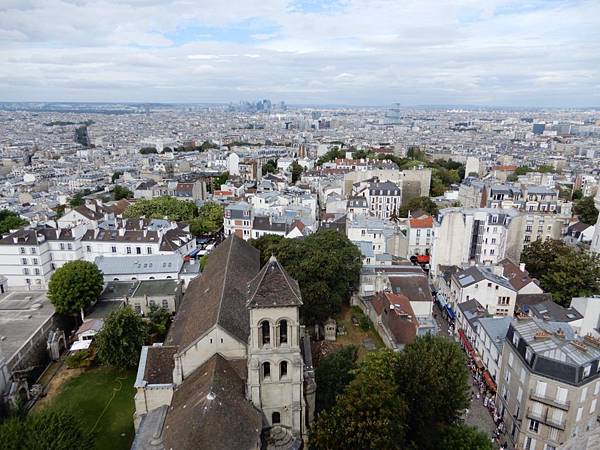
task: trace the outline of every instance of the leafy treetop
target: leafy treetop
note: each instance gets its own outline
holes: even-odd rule
[[[127,218],[138,218],[143,216],[149,218],[157,218],[161,219],[166,217],[168,220],[179,221],[189,221],[198,216],[198,208],[194,203],[166,196],[149,199],[143,199],[137,201],[126,208],[123,215]]]
[[[0,235],[8,232],[12,229],[17,229],[30,223],[26,220],[21,218],[15,213],[5,209],[0,210]]]
[[[102,273],[94,263],[81,260],[68,262],[54,272],[50,280],[48,287],[48,297],[59,314],[70,316],[79,314],[81,310],[89,306],[91,302],[96,301],[101,292],[103,285],[103,277]]]

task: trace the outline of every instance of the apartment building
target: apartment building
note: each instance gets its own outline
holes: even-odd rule
[[[590,248],[591,251],[595,253],[600,254],[600,213],[599,217],[596,222]],[[600,211],[600,188],[594,198],[595,207]]]
[[[497,407],[507,427],[508,434],[515,448],[526,450],[554,450],[569,439],[576,438],[598,426],[598,399],[600,395],[600,340],[589,336],[582,338],[576,336],[572,328],[566,323],[541,320],[536,318],[519,317],[509,326],[502,352],[501,375],[498,384]]]
[[[234,234],[246,240],[250,239],[251,235],[253,216],[252,206],[250,204],[243,202],[240,202],[231,204],[226,207],[224,213],[224,235],[227,236]]]
[[[408,221],[408,228],[407,232],[408,236],[408,256],[419,255],[430,255],[433,238],[433,219],[430,215],[417,218],[410,218]]]
[[[69,261],[84,259],[93,262],[100,256],[106,257],[178,254],[182,256],[192,251],[196,245],[187,225],[161,220],[132,220],[120,219],[115,221],[101,222],[96,228],[88,229],[85,223],[69,229],[51,228],[41,226],[21,229],[9,234],[0,240],[0,274],[6,276],[9,289],[45,289],[54,271]]]
[[[469,300],[475,299],[485,308],[486,312],[494,316],[513,316],[516,302],[517,291],[501,273],[502,267],[492,267],[472,266],[467,269],[456,272],[451,277],[450,296],[448,300],[452,307]]]
[[[504,210],[488,208],[446,208],[441,210],[433,226],[433,236],[431,266],[431,272],[434,277],[439,271],[439,266],[454,266],[465,267],[472,263],[491,265],[496,264],[504,258],[509,257],[514,260],[519,260],[520,254],[519,240],[518,235],[520,230],[516,220],[520,214],[514,210]]]

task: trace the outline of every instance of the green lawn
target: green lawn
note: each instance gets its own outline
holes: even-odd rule
[[[135,375],[135,371],[121,371],[114,369],[101,367],[88,370],[75,378],[68,380],[61,389],[51,406],[66,407],[79,417],[88,429],[93,431],[96,444],[95,448],[101,450],[124,450],[129,449],[134,436],[133,419],[135,390],[133,386]]]

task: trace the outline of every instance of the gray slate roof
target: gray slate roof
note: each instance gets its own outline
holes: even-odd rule
[[[250,332],[248,312],[246,306],[248,282],[258,273],[260,266],[259,251],[237,236],[231,235],[210,254],[204,272],[190,282],[180,307],[171,326],[165,344],[178,346],[180,351],[192,344],[216,324],[246,344]]]
[[[297,281],[291,278],[273,255],[257,275],[248,285],[248,299],[247,306],[251,308],[262,307],[302,306],[300,289]]]

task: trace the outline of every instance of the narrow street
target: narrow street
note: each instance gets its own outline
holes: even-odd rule
[[[483,396],[478,397],[479,391],[476,381],[469,375],[469,381],[472,395],[471,402],[466,415],[464,419],[466,424],[474,427],[488,435],[491,440],[496,427],[490,413],[483,403]],[[439,328],[439,335],[444,336],[449,339],[456,341],[455,336],[448,333],[448,323],[443,316],[441,310],[436,302],[433,309],[434,315]],[[509,441],[509,449],[513,449]],[[500,442],[507,440],[503,437]],[[499,449],[499,444],[495,446]]]

